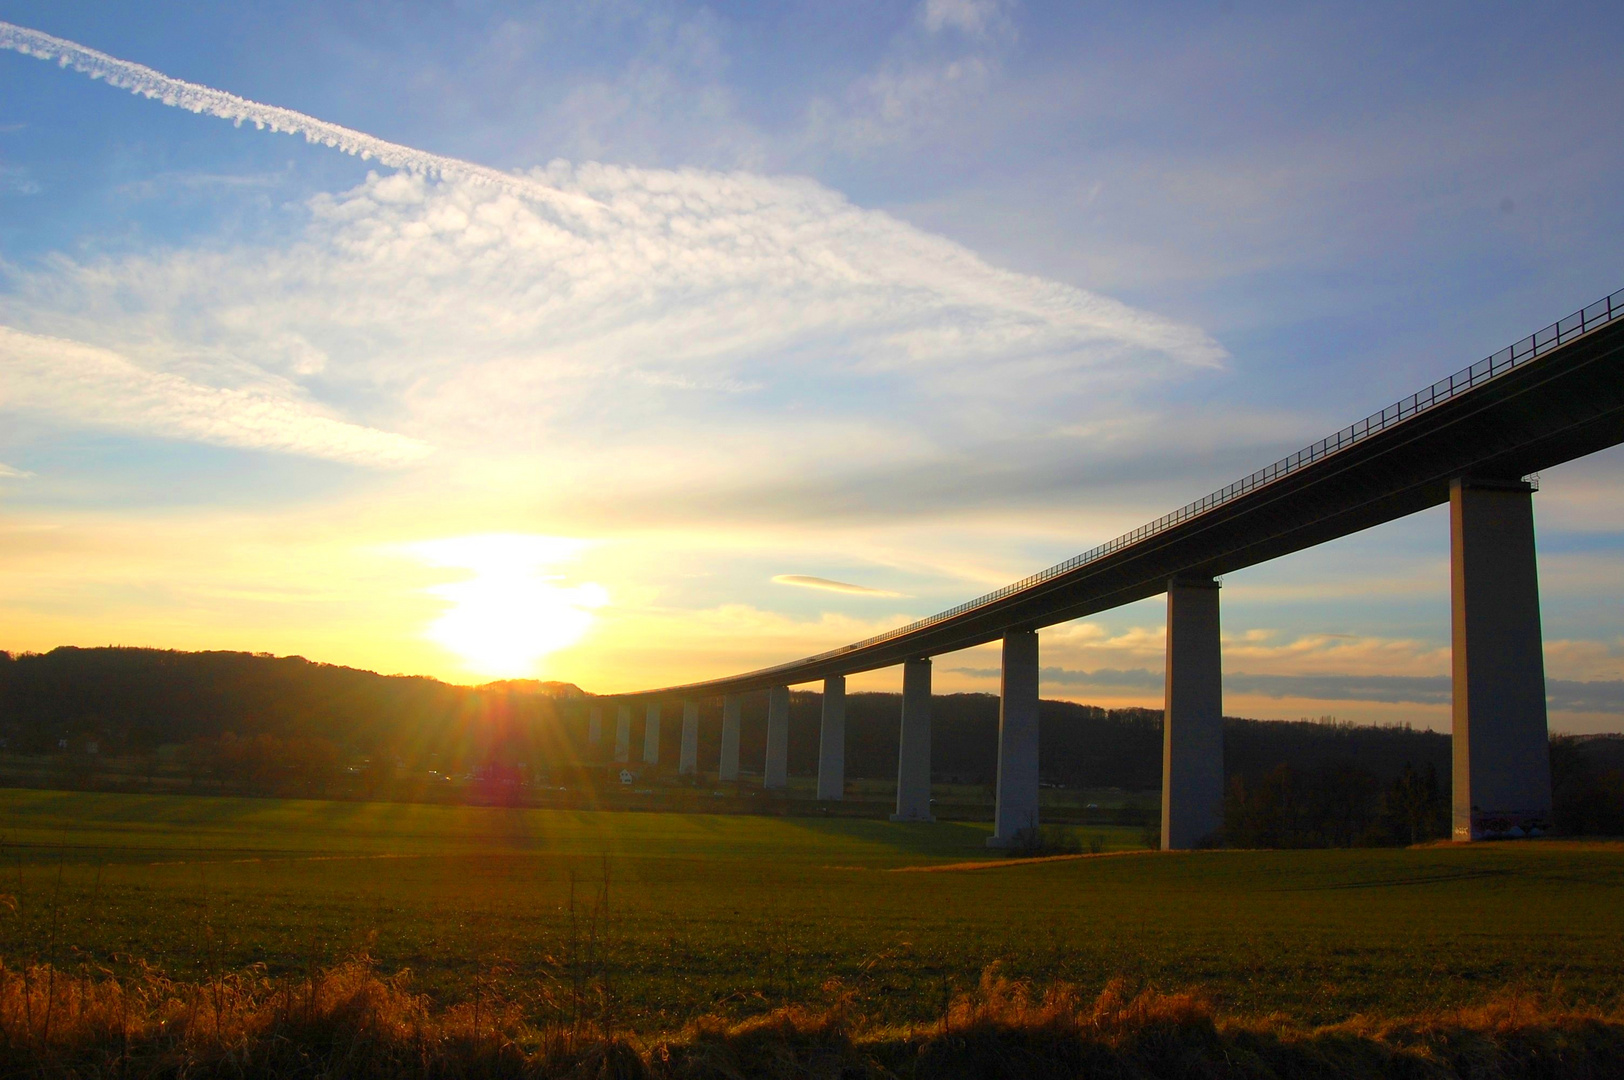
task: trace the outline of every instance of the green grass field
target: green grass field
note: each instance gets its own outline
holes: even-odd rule
[[[465,998],[483,977],[542,987],[566,979],[569,960],[595,948],[619,1024],[664,1031],[701,1012],[754,1013],[787,1000],[823,1000],[837,978],[868,1014],[893,1020],[928,1019],[994,961],[1011,974],[1096,988],[1115,975],[1168,990],[1198,986],[1226,1011],[1284,1013],[1304,1024],[1478,1003],[1507,989],[1561,992],[1580,1002],[1616,1002],[1624,980],[1624,845],[1551,842],[1387,850],[1164,854],[1137,851],[1138,830],[1096,828],[1114,854],[971,870],[953,864],[986,859],[987,826],[724,815],[616,813],[0,790],[0,893],[16,899],[15,911],[0,911],[0,947],[8,964],[47,959],[62,967],[124,971],[143,963],[187,979],[257,965],[282,974],[368,952],[385,973],[410,967],[419,986],[446,1000]]]

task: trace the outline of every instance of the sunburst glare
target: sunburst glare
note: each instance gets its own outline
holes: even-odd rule
[[[429,591],[451,605],[426,628],[424,636],[457,654],[468,672],[494,678],[534,676],[544,656],[579,641],[594,621],[592,611],[608,602],[607,590],[595,582],[560,584],[565,579],[553,569],[577,556],[587,543],[573,539],[523,534],[484,534],[422,542],[410,546],[411,553],[433,565],[471,570],[471,577],[430,587]]]

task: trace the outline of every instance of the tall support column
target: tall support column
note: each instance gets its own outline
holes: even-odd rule
[[[593,704],[589,707],[588,728],[588,739],[589,747],[593,750],[597,750],[602,741],[602,704]]]
[[[657,702],[647,704],[643,754],[644,764],[657,765],[659,758],[661,718],[661,705]]]
[[[1035,630],[1012,630],[1005,633],[1003,645],[995,821],[994,834],[986,840],[989,847],[1009,846],[1023,830],[1036,830],[1039,819],[1039,638]]]
[[[768,702],[766,753],[763,787],[767,789],[782,789],[787,787],[787,770],[789,695],[788,686],[776,686],[769,689]]]
[[[846,680],[842,674],[825,678],[822,702],[817,798],[821,800],[843,800],[846,697]]]
[[[739,742],[741,722],[741,697],[736,694],[728,694],[723,697],[721,745],[719,768],[719,781],[724,782],[737,782],[739,774]]]
[[[899,750],[896,812],[891,817],[892,821],[933,821],[930,806],[931,776],[931,662],[929,658],[916,658],[905,661]]]
[[[1453,838],[1459,842],[1497,835],[1521,835],[1548,827],[1551,813],[1551,778],[1531,486],[1523,482],[1487,482],[1467,479],[1451,482],[1453,740]]]
[[[698,705],[697,701],[687,700],[683,706],[683,723],[681,736],[679,766],[679,775],[697,775],[698,721]]]
[[[1168,586],[1161,844],[1164,850],[1180,850],[1194,847],[1220,830],[1225,780],[1218,582],[1208,578],[1175,578]]]
[[[627,763],[629,759],[631,716],[631,706],[627,703],[618,703],[614,755],[614,761],[618,763]]]

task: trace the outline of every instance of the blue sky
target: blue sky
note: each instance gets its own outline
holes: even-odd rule
[[[113,5],[0,2],[0,18],[195,83],[411,149],[513,174],[495,185],[459,165],[429,176],[147,98],[18,51],[0,51],[0,648],[106,643],[259,649],[456,679],[535,672],[605,691],[728,672],[834,646],[947,606],[1104,541],[1350,422],[1620,286],[1624,12],[1607,5],[1102,6],[941,0],[888,4]],[[1225,580],[1229,712],[1447,724],[1447,519],[1437,510]],[[1614,451],[1546,473],[1536,507],[1554,726],[1616,730],[1624,700],[1621,454]],[[1044,633],[1045,693],[1108,704],[1158,703],[1162,610],[1148,602]],[[993,689],[985,651],[937,661],[941,689]]]

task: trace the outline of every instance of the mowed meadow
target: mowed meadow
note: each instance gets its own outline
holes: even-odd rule
[[[994,964],[1003,976],[1095,992],[1115,978],[1130,990],[1195,991],[1226,1014],[1278,1014],[1304,1026],[1481,1004],[1512,992],[1614,1008],[1624,981],[1624,845],[1551,841],[1371,850],[1165,853],[1137,850],[1138,831],[1089,830],[1105,841],[1105,854],[1037,861],[1001,860],[985,851],[986,826],[726,815],[583,812],[424,805],[1,791],[0,954],[11,971],[36,963],[64,972],[132,978],[138,971],[200,982],[243,970],[289,978],[364,956],[384,976],[410,970],[410,986],[449,1006],[501,985],[505,997],[556,1010],[585,985],[618,1030],[672,1032],[699,1015],[754,1016],[790,1002],[820,1004],[836,996],[878,1023],[929,1023]]]

